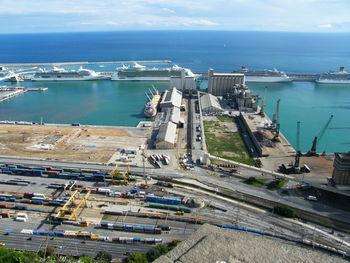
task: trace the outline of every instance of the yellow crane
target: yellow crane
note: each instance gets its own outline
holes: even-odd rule
[[[125,170],[124,172],[120,173],[118,170],[118,164],[116,164],[115,168],[114,168],[110,174],[110,175],[112,179],[112,184],[122,184],[127,185],[129,181],[129,172],[130,166],[128,165]]]
[[[262,101],[261,107],[259,112],[259,116],[260,115],[263,117],[265,117],[265,111],[264,109],[266,105],[267,89],[267,87],[265,87],[264,93],[264,97]]]
[[[78,210],[83,207],[86,207],[86,202],[92,190],[88,190],[84,197],[81,199],[78,198],[79,190],[75,190],[67,201],[62,208],[61,207],[55,216],[54,214],[54,218],[60,220],[78,221]],[[76,200],[80,200],[79,201],[76,205],[75,202]]]

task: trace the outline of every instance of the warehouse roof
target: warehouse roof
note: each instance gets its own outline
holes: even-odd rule
[[[219,101],[217,97],[211,94],[206,94],[202,96],[201,96],[200,100],[201,104],[201,108],[204,109],[212,107],[216,108],[220,110],[223,110],[221,106],[220,105]]]
[[[177,124],[181,121],[183,121],[180,115],[180,108],[176,107],[170,107],[172,108],[167,108],[165,114],[166,114],[165,118],[165,122],[169,122],[169,121],[174,123]]]
[[[157,136],[156,143],[163,142],[167,142],[173,144],[175,144],[176,135],[176,131],[177,125],[172,122],[168,122],[160,125],[159,131]]]
[[[161,107],[167,107],[172,106],[179,107],[181,106],[182,96],[182,92],[178,90],[174,87],[173,89],[169,90],[167,90],[163,96],[161,103]]]

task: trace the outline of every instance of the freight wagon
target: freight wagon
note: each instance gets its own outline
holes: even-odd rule
[[[149,203],[148,206],[152,208],[163,209],[174,211],[182,211],[186,213],[191,213],[191,209],[186,207],[173,205],[160,204],[156,203]]]
[[[166,204],[173,205],[181,205],[182,203],[181,199],[173,198],[167,198],[154,196],[148,195],[146,197],[146,201],[151,202]]]
[[[162,229],[156,226],[140,225],[120,224],[114,224],[106,222],[101,222],[100,226],[101,228],[114,230],[125,231],[136,232],[154,234],[161,234],[162,230]]]

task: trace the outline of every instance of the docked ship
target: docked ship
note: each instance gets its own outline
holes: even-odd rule
[[[166,68],[147,68],[146,66],[138,64],[139,63],[135,63],[130,66],[126,66],[118,67],[112,76],[111,80],[120,81],[169,81],[171,77],[181,77],[181,73],[182,74],[187,77],[197,77],[191,70],[174,65],[174,66]]]
[[[250,71],[246,66],[242,66],[239,70],[233,72],[238,73],[243,73],[245,76],[245,81],[248,82],[290,82],[293,80],[283,72],[276,69],[270,70],[254,71]]]
[[[332,71],[320,74],[316,80],[316,83],[321,84],[350,84],[350,73],[346,71],[344,67],[340,67],[339,71],[338,72],[334,72]]]
[[[40,69],[35,73],[31,79],[33,81],[79,81],[98,80],[104,77],[100,75],[101,74],[95,72],[95,71],[87,69],[85,69],[81,67],[77,70],[66,70],[62,68],[54,67],[52,69],[48,70]]]
[[[150,92],[152,96],[152,99],[146,92],[146,95],[149,101],[145,104],[144,111],[145,117],[150,118],[155,117],[157,113],[157,109],[161,99],[161,95],[158,90],[155,89],[153,85],[154,93]]]

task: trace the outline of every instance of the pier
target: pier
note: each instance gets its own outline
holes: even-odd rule
[[[11,87],[3,86],[1,87],[0,88],[0,102],[10,99],[14,97],[22,94],[29,91],[45,91],[49,88],[45,87],[35,88],[15,87]]]
[[[28,91],[22,88],[16,88],[0,87],[0,102],[7,100],[19,95],[23,94],[24,93]]]
[[[305,82],[315,82],[319,74],[314,74],[296,73],[286,73],[288,77],[290,77],[292,81]],[[202,80],[207,80],[208,78],[208,74],[206,71],[205,73],[199,72],[194,73],[200,75],[199,79]]]

